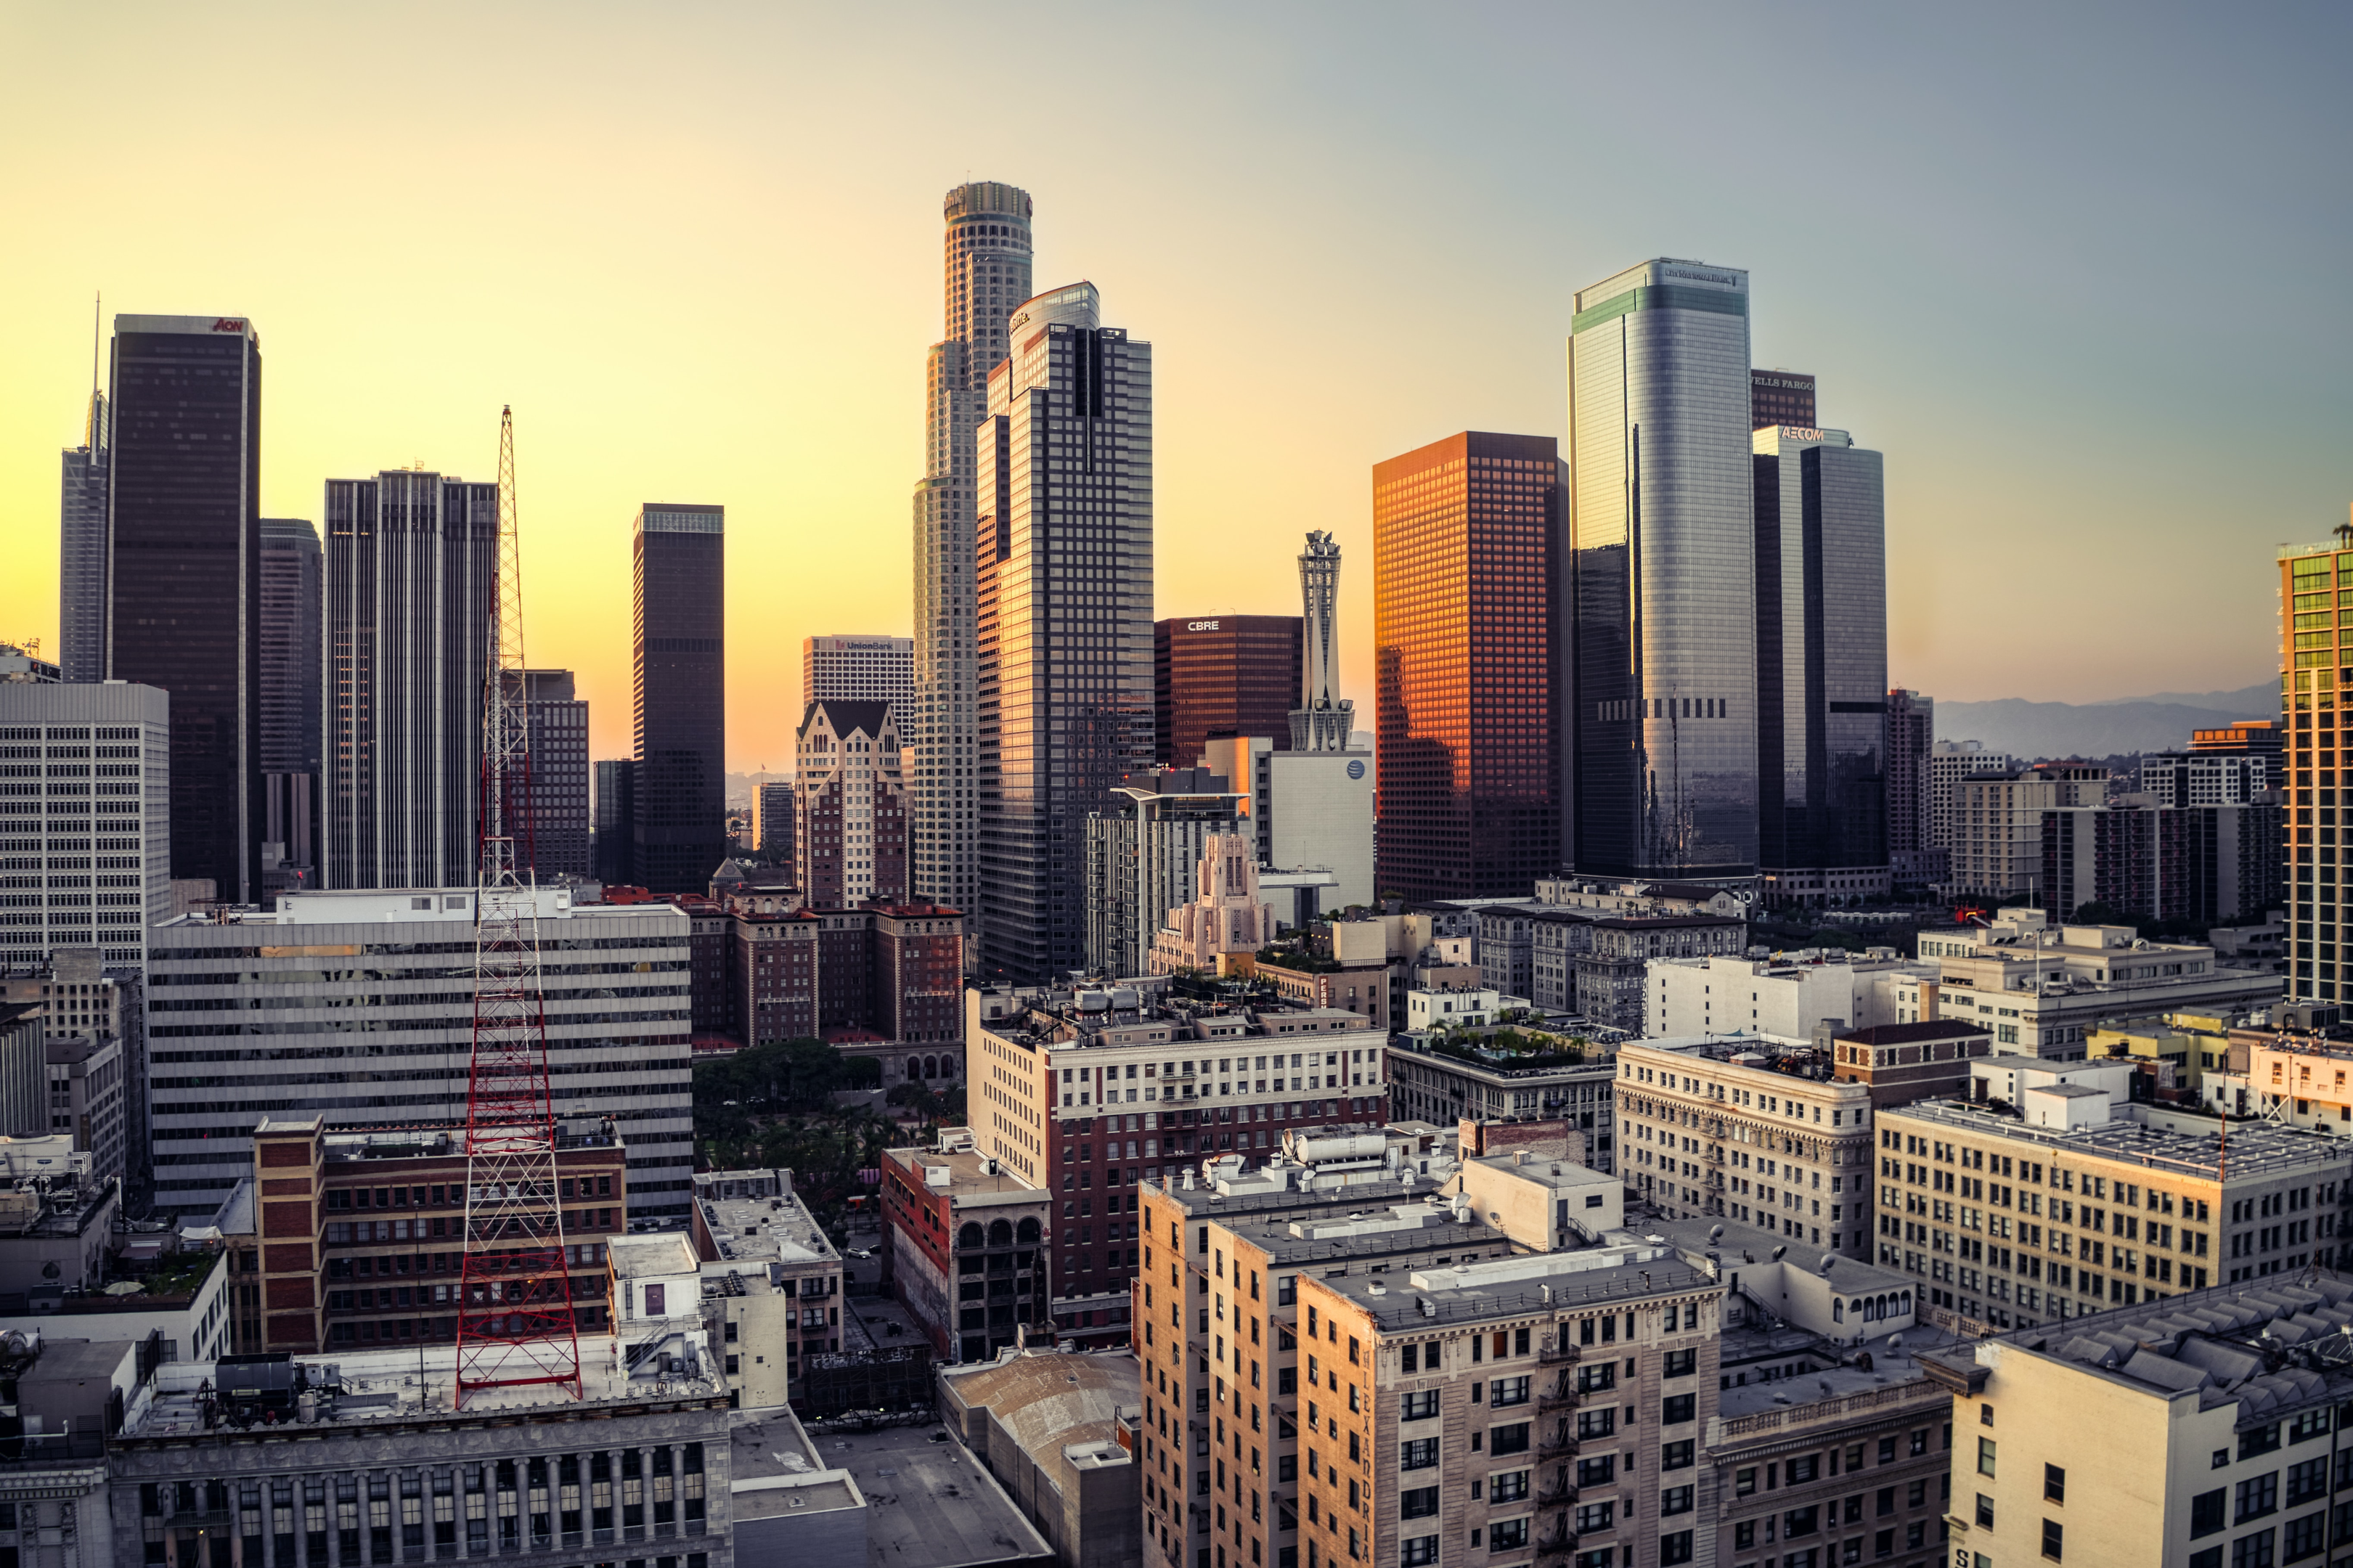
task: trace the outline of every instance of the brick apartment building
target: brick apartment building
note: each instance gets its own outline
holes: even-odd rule
[[[314,1118],[266,1120],[255,1129],[249,1232],[228,1235],[234,1344],[239,1352],[317,1353],[332,1348],[452,1342],[455,1339],[468,1171],[464,1128],[450,1124],[336,1128]],[[610,1276],[606,1240],[626,1230],[627,1153],[612,1121],[574,1120],[561,1129],[557,1159],[574,1301],[583,1333],[608,1325]]]
[[[732,1018],[746,1045],[809,1037],[827,1039],[847,1054],[878,1057],[887,1083],[963,1078],[963,915],[958,911],[926,904],[839,909],[794,907],[797,899],[769,894],[738,895],[732,909]]]

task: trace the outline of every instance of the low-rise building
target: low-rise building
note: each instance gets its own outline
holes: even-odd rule
[[[1060,1568],[1137,1568],[1143,1556],[1138,1357],[1127,1351],[1067,1355],[1036,1351],[1006,1354],[976,1365],[942,1368],[938,1379],[942,1416],[1053,1548]]]
[[[986,1361],[1033,1336],[1041,1343],[1050,1339],[1055,1317],[1052,1265],[1056,1199],[1051,1192],[1028,1184],[1008,1173],[998,1161],[974,1152],[967,1130],[944,1133],[937,1149],[898,1148],[885,1151],[881,1170],[884,1282],[944,1363]],[[1092,1223],[1076,1226],[1069,1241],[1092,1235]]]
[[[2345,1538],[2338,1506],[2345,1404],[2353,1398],[2353,1373],[2340,1346],[2353,1317],[2353,1281],[2331,1270],[2312,1270],[2284,1278],[2211,1287],[2082,1314],[2059,1332],[2039,1323],[1927,1355],[1927,1370],[1950,1394],[1948,1430],[1957,1436],[1947,1561],[2009,1565],[2084,1562],[2246,1568],[2258,1563],[2322,1563]]]
[[[1831,1052],[1738,1037],[1629,1043],[1618,1054],[1617,1103],[1623,1137],[1621,1165],[1628,1184],[1671,1217],[1721,1217],[1758,1226],[1797,1244],[1866,1259],[1872,1256],[1872,1098],[1868,1085],[1837,1079]]]
[[[2161,1093],[2170,1091],[2200,1100],[2205,1072],[2226,1069],[2230,1043],[2228,1020],[2217,1016],[2184,1013],[2116,1020],[2088,1030],[2084,1041],[2087,1059],[2123,1058],[2151,1064],[2153,1088]]]
[[[730,895],[732,1026],[746,1044],[758,1045],[800,1038],[824,1038],[844,1054],[878,1058],[884,1083],[963,1079],[962,1026],[965,916],[958,910],[925,904],[872,904],[853,908],[813,907],[794,890],[754,885]]]
[[[1403,1026],[1407,1031],[1419,1032],[1456,1027],[1479,1028],[1500,1022],[1504,1013],[1525,1011],[1531,1005],[1526,997],[1482,987],[1464,990],[1413,990],[1407,993]]]
[[[699,1271],[698,1295],[707,1339],[719,1356],[733,1400],[742,1409],[768,1409],[786,1405],[807,1355],[838,1352],[842,1342],[843,1259],[793,1188],[790,1170],[751,1170],[698,1173],[692,1236]]]
[[[1615,1058],[1608,1050],[1589,1046],[1574,1055],[1546,1059],[1483,1050],[1475,1039],[1439,1052],[1429,1037],[1401,1037],[1389,1047],[1388,1058],[1393,1118],[1444,1124],[1563,1120],[1582,1135],[1585,1162],[1602,1173],[1620,1169],[1619,1138],[1614,1110]]]
[[[1646,983],[1648,965],[1670,959],[1705,963],[1713,956],[1740,954],[1747,944],[1746,918],[1706,910],[1651,909],[1637,912],[1610,912],[1598,906],[1605,897],[1614,905],[1630,901],[1623,895],[1577,895],[1595,902],[1565,908],[1536,907],[1526,911],[1530,997],[1540,1008],[1578,1014],[1595,1025],[1639,1034],[1651,1022]]]
[[[1885,983],[1897,976],[1931,974],[1933,967],[1901,959],[1893,949],[1874,948],[1858,959],[1841,952],[1835,962],[1823,955],[1765,960],[1731,956],[1654,959],[1648,963],[1649,1007],[1642,1024],[1652,1038],[1739,1031],[1792,1044],[1810,1042],[1826,1022],[1842,1029],[1897,1022],[1894,989]]]
[[[1948,1097],[1964,1092],[1969,1082],[1971,1063],[1994,1052],[1992,1029],[1972,1021],[1956,1019],[1883,1025],[1835,1031],[1830,1044],[1835,1079],[1866,1085],[1873,1106],[1883,1108],[1925,1099]]]
[[[1972,1018],[1993,1026],[1997,1046],[2052,1057],[2081,1058],[2089,1032],[2108,1021],[2173,1012],[2233,1016],[2276,1003],[2282,994],[2280,974],[2227,967],[2205,944],[2159,942],[2140,938],[2130,926],[2053,925],[2038,909],[2001,909],[1989,925],[1920,932],[1919,958],[1936,963],[1939,974],[1932,1007],[1923,992],[1920,1017]]]
[[[1998,1330],[2067,1321],[2115,1306],[2336,1262],[2341,1255],[2340,1208],[2353,1168],[2353,1147],[2320,1135],[2251,1121],[2226,1127],[2213,1117],[2117,1103],[2113,1089],[2070,1078],[2044,1083],[2024,1074],[2004,1106],[1936,1100],[1883,1111],[1878,1119],[1879,1262],[1920,1279],[1932,1305],[1963,1321]],[[1977,1066],[1990,1077],[2005,1066],[1996,1058]]]

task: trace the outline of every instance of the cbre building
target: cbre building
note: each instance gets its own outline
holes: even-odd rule
[[[187,1223],[206,1224],[252,1168],[252,1130],[266,1119],[321,1117],[332,1127],[463,1121],[467,1111],[474,984],[473,888],[278,894],[269,908],[171,919],[150,932],[147,1006],[155,1209]],[[539,888],[540,930],[553,1110],[558,1116],[611,1117],[628,1150],[629,1217],[685,1215],[691,1199],[690,917],[669,903],[573,906],[568,888]]]

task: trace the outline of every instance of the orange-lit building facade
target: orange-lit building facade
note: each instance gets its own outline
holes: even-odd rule
[[[1565,489],[1554,438],[1466,431],[1374,467],[1379,889],[1414,899],[1523,895],[1561,865],[1561,643],[1554,629],[1565,595]]]
[[[2338,710],[2353,689],[2353,613],[2348,614],[2340,649],[2337,604],[2353,605],[2353,523],[2337,528],[2334,543],[2283,548],[2279,559],[2283,646],[2281,660],[2284,736],[2279,773],[2285,837],[2284,873],[2291,996],[2333,1003],[2353,994],[2353,951],[2340,986],[2338,927],[2345,915],[2337,843]]]
[[[1298,616],[1227,616],[1164,618],[1155,624],[1155,731],[1158,763],[1167,767],[1193,767],[1201,760],[1203,742],[1213,738],[1269,737],[1274,750],[1290,750],[1290,713],[1301,701],[1303,618]]]

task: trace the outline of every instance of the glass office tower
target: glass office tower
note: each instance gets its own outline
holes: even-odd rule
[[[1767,903],[1837,903],[1889,890],[1885,744],[1886,642],[1883,455],[1854,447],[1845,431],[1775,426],[1757,429],[1752,437],[1756,565],[1759,851]]]
[[[159,688],[170,693],[170,845],[173,878],[211,879],[220,899],[249,903],[259,897],[262,816],[259,721],[260,619],[259,461],[261,363],[257,333],[243,317],[117,316],[110,376],[113,417],[109,492],[107,678]]]
[[[1746,880],[1757,870],[1757,689],[1746,272],[1662,258],[1643,263],[1577,294],[1569,351],[1570,448],[1575,633],[1573,773],[1567,858],[1577,873],[1609,877]]]
[[[1555,438],[1467,431],[1375,465],[1373,477],[1377,750],[1376,807],[1379,890],[1418,900],[1524,896],[1560,867],[1558,594],[1562,483]]]
[[[657,893],[703,892],[728,851],[724,791],[723,507],[647,502],[638,518],[634,545],[635,650],[632,872],[637,883]]]

